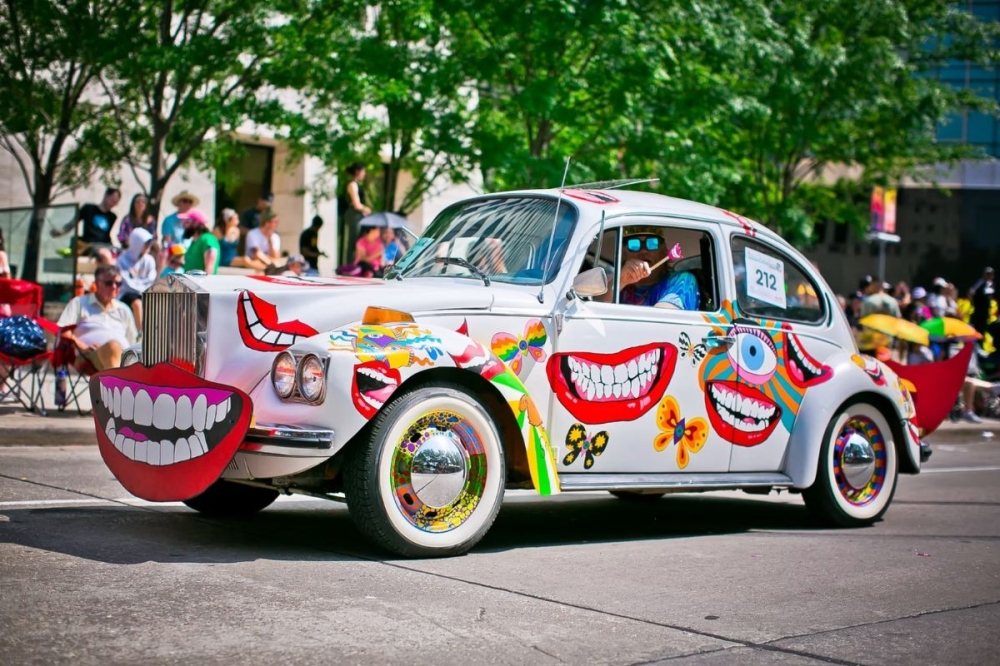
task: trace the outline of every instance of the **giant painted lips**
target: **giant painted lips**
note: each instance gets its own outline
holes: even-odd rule
[[[94,375],[89,384],[99,447],[103,460],[129,493],[153,501],[179,501],[199,495],[218,479],[243,440],[249,426],[251,415],[251,400],[245,393],[233,387],[207,381],[167,363],[160,363],[149,368],[137,363],[124,368],[106,370]]]

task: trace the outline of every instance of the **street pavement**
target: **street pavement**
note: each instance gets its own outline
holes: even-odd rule
[[[893,504],[882,523],[857,531],[818,528],[796,495],[749,496],[738,492],[675,495],[647,504],[624,502],[598,492],[542,500],[525,491],[510,491],[495,526],[480,545],[463,558],[412,561],[389,558],[362,539],[342,505],[300,497],[283,498],[251,520],[208,519],[179,504],[152,504],[131,498],[110,475],[94,445],[90,419],[62,414],[44,418],[0,407],[0,508],[0,664],[207,664],[437,664],[997,664],[1000,602],[1000,442],[984,436],[997,422],[976,429],[949,423],[936,436],[935,453],[919,477],[902,476]]]

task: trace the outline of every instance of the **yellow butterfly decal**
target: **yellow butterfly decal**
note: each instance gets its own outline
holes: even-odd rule
[[[670,396],[666,396],[657,408],[657,425],[661,432],[655,439],[653,444],[655,451],[662,452],[672,443],[677,445],[677,464],[680,469],[686,468],[690,461],[690,455],[696,453],[702,449],[707,440],[708,432],[708,423],[704,418],[698,417],[686,419],[681,416],[679,406],[676,400]]]

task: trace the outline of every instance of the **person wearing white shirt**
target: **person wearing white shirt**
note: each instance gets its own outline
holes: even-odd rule
[[[120,271],[116,265],[100,265],[95,272],[96,291],[71,299],[57,322],[61,329],[61,337],[72,342],[79,350],[78,367],[80,358],[86,359],[98,370],[119,367],[123,350],[135,344],[139,335],[131,309],[117,298],[123,283]]]
[[[278,217],[271,211],[267,211],[262,216],[261,226],[251,230],[247,233],[245,245],[245,256],[235,258],[231,265],[236,266],[253,268],[259,271],[265,271],[270,267],[280,264],[280,239],[276,231],[278,224]]]

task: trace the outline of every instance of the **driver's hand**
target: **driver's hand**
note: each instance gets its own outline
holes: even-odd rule
[[[621,286],[626,286],[637,282],[648,277],[651,273],[650,267],[647,262],[636,259],[629,259],[626,262],[622,271]]]

